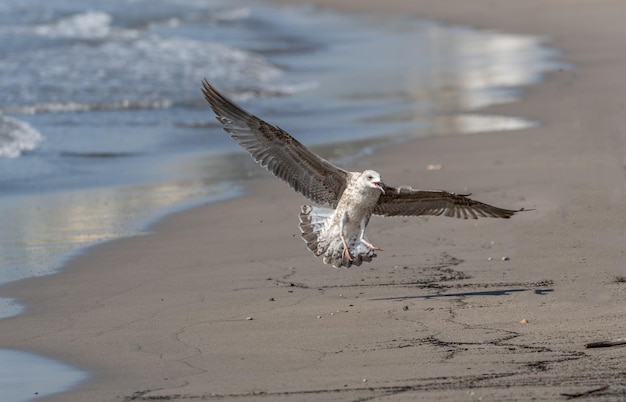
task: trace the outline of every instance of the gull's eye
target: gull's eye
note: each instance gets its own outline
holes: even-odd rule
[[[373,178],[373,176],[372,175],[368,175],[367,178],[368,180],[372,180]]]

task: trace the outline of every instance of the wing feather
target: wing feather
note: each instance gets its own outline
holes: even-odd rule
[[[348,176],[348,172],[334,165],[313,153],[285,131],[262,120],[241,108],[219,92],[208,82],[208,81],[203,80],[203,93],[224,129],[235,140],[253,157],[255,161],[279,178],[287,183],[296,191],[313,201],[326,206],[336,207],[338,201],[346,186]]]
[[[392,187],[386,186],[385,193],[380,197],[377,205],[374,210],[375,214],[387,216],[411,216],[428,215],[437,216],[441,215],[451,217],[466,219],[475,219],[482,217],[509,218],[521,210],[508,210],[489,205],[472,199],[465,195],[436,190],[419,190],[408,187]]]

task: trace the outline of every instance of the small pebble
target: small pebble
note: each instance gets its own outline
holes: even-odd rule
[[[275,301],[275,298],[272,297],[268,300],[271,301]]]
[[[528,324],[528,320],[527,319],[523,319],[519,321],[519,323],[524,324]]]
[[[500,259],[503,261],[508,261],[511,259],[507,256],[503,257]]]
[[[320,319],[323,317],[320,315],[318,315],[317,318]]]
[[[247,317],[246,316],[246,320],[253,320],[253,317],[249,317],[251,316]]]
[[[441,170],[443,169],[443,165],[441,164],[430,164],[428,165],[427,166],[427,170],[433,171],[434,170]]]
[[[330,315],[333,316],[336,314],[333,312],[331,312]]]
[[[488,261],[492,261],[494,259],[492,257],[488,257]]]
[[[406,304],[403,308],[404,312],[405,311],[409,310],[409,308]]]
[[[365,383],[366,381],[367,383],[367,379],[365,378],[361,381]]]

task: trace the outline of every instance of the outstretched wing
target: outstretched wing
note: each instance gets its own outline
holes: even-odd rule
[[[223,125],[226,132],[244,148],[248,151],[255,161],[279,178],[287,183],[296,191],[302,194],[311,200],[320,204],[335,207],[346,186],[348,172],[334,165],[313,153],[282,129],[269,124],[244,110],[215,89],[207,80],[203,80],[203,92],[206,99],[217,116],[217,120]]]
[[[385,191],[374,210],[374,214],[389,216],[397,216],[440,215],[466,219],[470,218],[475,219],[483,217],[508,218],[522,210],[509,210],[496,207],[471,199],[467,196],[444,191],[424,190],[418,190],[407,187],[401,187],[397,188],[386,186]]]

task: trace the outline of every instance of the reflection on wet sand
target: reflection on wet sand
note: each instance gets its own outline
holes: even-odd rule
[[[140,226],[168,213],[173,205],[190,204],[209,201],[213,198],[232,196],[237,187],[229,186],[226,182],[207,181],[186,181],[118,188],[108,188],[46,194],[39,196],[27,195],[3,198],[0,204],[0,213],[3,217],[3,229],[0,234],[0,283],[52,273],[63,264],[62,258],[78,250],[97,243],[138,233]]]

